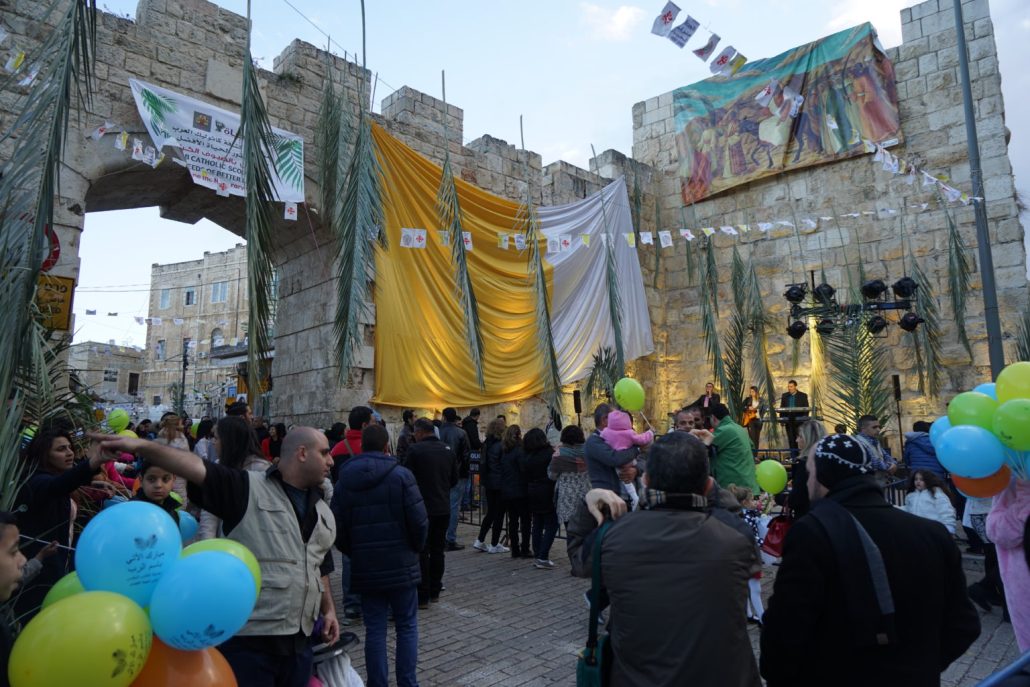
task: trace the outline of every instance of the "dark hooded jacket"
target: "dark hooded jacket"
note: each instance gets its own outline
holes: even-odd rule
[[[393,457],[379,452],[361,453],[342,464],[331,505],[337,522],[337,548],[351,559],[351,589],[356,593],[382,593],[417,585],[420,580],[419,554],[425,543],[428,532],[428,519],[423,499],[413,474]]]

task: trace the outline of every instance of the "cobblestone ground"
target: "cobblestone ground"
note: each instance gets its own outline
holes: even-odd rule
[[[454,686],[575,685],[576,654],[586,640],[588,612],[582,596],[590,581],[571,577],[564,540],[556,540],[552,554],[556,569],[539,571],[524,559],[513,559],[507,554],[490,555],[470,548],[477,529],[461,523],[458,537],[468,548],[446,554],[445,590],[440,601],[419,614],[419,682],[423,687]],[[969,687],[1016,659],[1019,654],[1010,624],[1002,624],[1000,610],[981,615],[983,632],[967,653],[942,674],[943,687]],[[982,578],[982,565],[976,558],[967,558],[967,576],[969,583]],[[361,644],[351,651],[353,664],[364,679],[363,649]],[[776,567],[766,567],[763,579],[764,598],[770,595]],[[391,676],[393,680],[393,626],[388,631]],[[363,627],[358,621],[346,628],[364,639]],[[758,630],[752,626],[749,632],[757,656]],[[338,608],[342,608],[338,577],[333,579]]]

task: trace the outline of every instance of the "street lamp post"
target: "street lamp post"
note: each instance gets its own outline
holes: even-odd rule
[[[974,107],[972,98],[962,6],[962,0],[953,0],[956,25],[959,72],[964,104],[967,145],[971,179],[978,251],[988,344],[988,351],[992,379],[996,379],[1004,366],[1004,357],[992,253],[987,222],[986,203],[980,159]]]

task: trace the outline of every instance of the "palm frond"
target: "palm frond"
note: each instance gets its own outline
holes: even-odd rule
[[[868,330],[863,319],[849,326],[838,327],[833,334],[816,336],[826,348],[827,358],[829,362],[828,379],[829,401],[823,405],[830,422],[856,427],[859,416],[868,414],[884,420],[889,416],[889,400],[891,396],[887,388],[887,349],[879,343]]]
[[[717,298],[710,287],[710,270],[714,269],[714,261],[706,260],[700,264],[701,275],[700,309],[702,324],[702,333],[707,356],[712,366],[713,374],[723,390],[727,386],[723,355],[721,348],[717,323],[718,316],[717,309]],[[708,253],[712,251],[712,246],[708,245],[706,249]]]
[[[970,289],[971,268],[965,252],[965,247],[958,229],[951,212],[938,188],[938,195],[948,223],[948,280],[952,307],[958,339],[965,349],[972,361],[973,355],[966,328],[966,296]]]
[[[751,326],[747,303],[749,293],[745,287],[746,273],[737,245],[733,244],[731,281],[736,286],[733,290],[733,309],[729,326],[723,336],[722,347],[725,375],[725,382],[722,388],[722,398],[732,417],[739,422],[742,408],[740,407],[746,385],[746,368],[745,349],[747,345]]]
[[[746,276],[747,306],[751,332],[751,371],[758,379],[759,392],[766,396],[768,409],[775,407],[775,385],[769,361],[767,331],[772,322],[765,310],[764,302],[762,298],[760,285],[755,268],[753,252],[749,253]],[[770,425],[770,435],[776,441],[779,437],[779,424],[773,421]]]
[[[363,329],[362,321],[368,314],[370,295],[370,284],[375,272],[375,254],[372,241],[377,241],[385,248],[385,235],[382,230],[384,219],[382,200],[383,174],[372,135],[370,120],[361,111],[354,148],[347,171],[340,211],[333,227],[339,273],[336,314],[334,330],[340,378],[344,382],[348,381],[354,352],[361,342]]]
[[[655,197],[655,238],[653,246],[655,252],[654,267],[653,288],[658,289],[659,275],[661,267],[661,241],[658,235],[662,228],[659,197],[656,192]]]
[[[937,396],[941,388],[941,338],[939,310],[928,280],[910,248],[909,253],[909,270],[918,285],[915,297],[915,309],[925,321],[915,331],[907,334],[911,341],[916,358],[920,393],[933,397]]]
[[[615,256],[616,235],[608,219],[608,212],[603,189],[598,195],[601,208],[604,233],[604,243],[606,254],[606,286],[609,308],[609,313],[612,324],[616,365],[619,372],[620,378],[625,369],[625,357],[622,333],[622,316],[621,299],[619,290],[618,273]],[[591,144],[592,155],[596,160],[596,152]]]
[[[448,151],[445,155],[442,171],[441,181],[436,200],[436,209],[441,224],[450,236],[452,259],[456,271],[455,284],[463,315],[466,343],[480,389],[485,389],[483,366],[484,346],[481,332],[478,305],[471,278],[464,238],[463,214],[461,209]]]
[[[642,201],[642,190],[640,184],[638,172],[633,174],[633,186],[631,204],[631,218],[636,245],[640,246],[640,236]]]
[[[341,133],[342,104],[341,99],[336,90],[332,73],[333,64],[331,54],[327,48],[326,55],[326,69],[315,132],[315,149],[317,153],[317,166],[320,188],[320,205],[321,219],[325,226],[330,227],[334,226],[339,215],[342,196],[341,187],[347,170],[341,167],[345,146]]]
[[[718,285],[718,274],[715,256],[714,235],[706,238],[705,253],[705,265],[702,275],[702,284],[704,289],[708,292],[714,314],[717,320],[719,316]]]
[[[1024,308],[1019,321],[1016,326],[1015,357],[1015,361],[1030,361],[1030,305]]]
[[[275,158],[275,170],[280,179],[294,188],[299,190],[303,187],[304,175],[304,167],[303,144],[301,140],[274,134]]]
[[[692,245],[693,241],[686,241],[686,251],[687,281],[689,286],[693,286],[696,282],[696,266],[694,253]],[[682,228],[688,229],[684,209],[681,205],[680,211]]]
[[[551,322],[550,307],[546,285],[546,276],[540,246],[540,232],[539,219],[533,198],[528,154],[522,134],[522,119],[520,115],[520,133],[523,156],[523,172],[526,189],[516,217],[516,231],[524,232],[530,250],[528,268],[529,276],[534,292],[538,351],[541,357],[544,374],[544,399],[548,406],[561,412],[561,382]]]
[[[38,330],[35,321],[34,299],[43,256],[45,227],[54,225],[54,197],[60,192],[59,179],[71,110],[77,102],[79,111],[91,111],[96,43],[96,0],[76,0],[67,6],[54,28],[33,53],[33,63],[40,67],[37,79],[20,102],[20,111],[0,140],[10,146],[10,156],[0,173],[0,298],[4,304],[3,324],[0,328],[0,397],[10,404],[0,434],[0,470],[5,500],[16,492],[8,493],[9,479],[16,477],[22,417],[27,405],[34,401],[16,387],[18,372],[40,361]],[[46,19],[58,5],[55,1],[43,14]]]
[[[242,139],[244,175],[247,191],[245,211],[245,231],[247,254],[248,292],[248,375],[247,382],[252,398],[256,398],[262,391],[262,365],[272,347],[270,334],[272,306],[272,276],[275,268],[272,259],[272,230],[275,214],[273,202],[277,199],[268,162],[275,159],[275,143],[271,126],[258,84],[257,76],[250,50],[251,37],[248,29],[247,50],[244,61],[240,124],[238,138]]]
[[[592,406],[595,401],[600,401],[602,392],[605,399],[610,401],[613,397],[615,384],[623,375],[616,353],[611,347],[604,346],[600,348],[593,356],[593,363],[584,388],[584,393],[588,401],[588,406]]]

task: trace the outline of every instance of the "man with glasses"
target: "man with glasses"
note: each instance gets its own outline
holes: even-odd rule
[[[891,476],[897,471],[897,463],[880,441],[881,423],[874,415],[862,415],[858,421],[858,433],[852,436],[862,442],[870,452],[873,458],[871,465],[876,472],[884,472]]]

